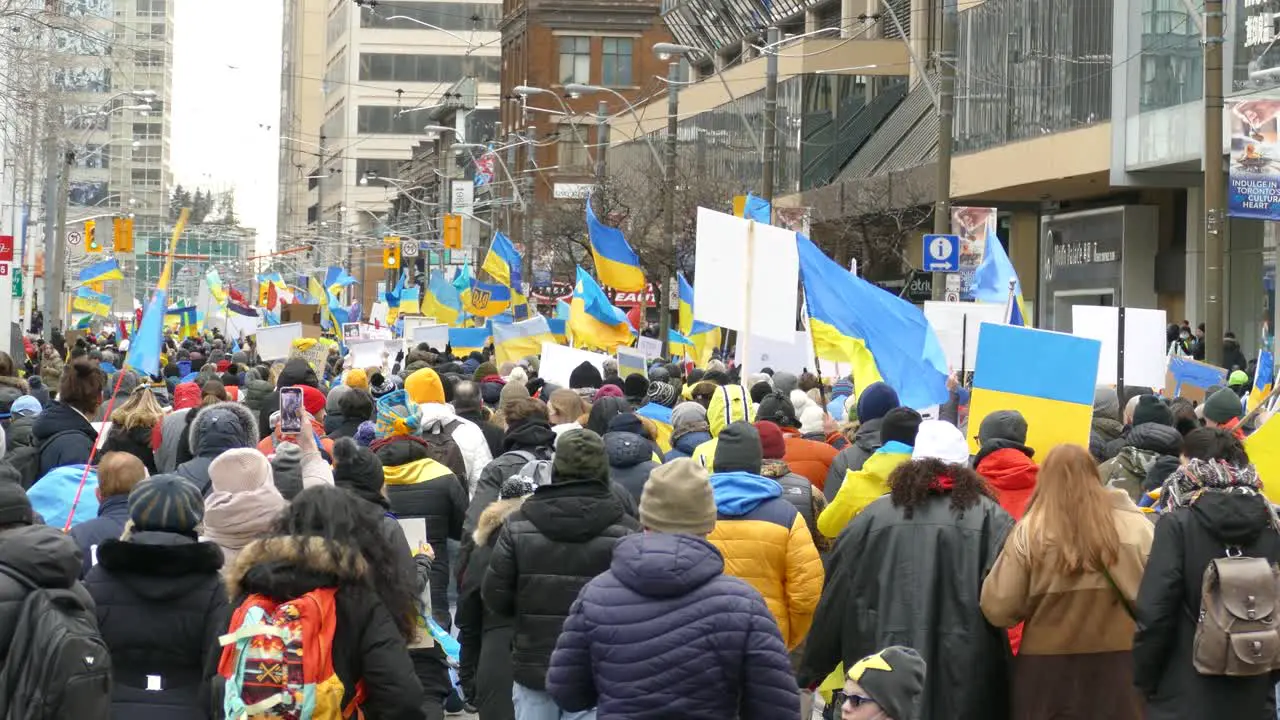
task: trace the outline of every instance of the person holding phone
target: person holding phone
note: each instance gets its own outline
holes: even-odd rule
[[[327,462],[332,462],[333,440],[327,436],[323,423],[325,411],[326,397],[317,389],[309,385],[293,385],[278,389],[279,411],[271,415],[272,431],[256,445],[264,455],[272,456],[278,443],[305,434],[314,434],[314,442]],[[303,433],[301,429],[309,426],[312,433]],[[300,441],[291,440],[301,445]]]

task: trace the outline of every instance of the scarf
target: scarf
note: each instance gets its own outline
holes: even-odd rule
[[[1189,506],[1205,492],[1223,492],[1239,488],[1260,491],[1262,486],[1255,469],[1252,465],[1240,467],[1221,460],[1212,461],[1197,459],[1193,459],[1169,476],[1162,487],[1161,496],[1163,505],[1170,509]]]

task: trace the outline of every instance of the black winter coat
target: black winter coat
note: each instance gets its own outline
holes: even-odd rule
[[[369,720],[423,720],[423,691],[414,670],[404,639],[391,615],[370,585],[370,570],[356,549],[342,548],[339,556],[319,538],[310,538],[303,544],[295,537],[277,537],[253,542],[242,551],[225,574],[229,593],[236,607],[251,593],[260,593],[278,602],[288,601],[320,587],[336,587],[336,626],[332,647],[334,671],[345,688],[342,706],[347,707],[358,681],[364,680],[366,697],[362,710]],[[221,697],[221,679],[215,678],[214,697]]]
[[[468,536],[475,530],[480,515],[488,506],[499,498],[499,492],[503,483],[522,468],[529,458],[514,453],[521,451],[532,454],[540,458],[548,458],[552,456],[556,436],[547,421],[539,419],[530,419],[508,430],[503,443],[502,454],[494,454],[494,459],[484,468],[478,480],[466,514],[465,531]]]
[[[467,566],[460,571],[464,581],[460,584],[456,619],[459,629],[460,655],[459,678],[464,693],[485,720],[510,720],[514,718],[512,695],[513,672],[511,646],[514,632],[512,618],[492,612],[481,599],[481,586],[503,523],[523,502],[523,497],[495,501],[481,515],[478,527],[473,534],[474,547],[469,555]]]
[[[615,540],[640,529],[639,522],[628,514],[608,486],[594,479],[556,483],[540,487],[504,522],[482,583],[482,598],[489,611],[515,618],[512,656],[514,681],[534,690],[544,690],[548,663],[564,621],[581,588],[594,577],[610,567]]]
[[[273,431],[269,417],[279,409],[279,392],[272,392],[262,397],[262,388],[251,384],[249,388],[253,398],[246,396],[246,405],[251,407],[258,405],[257,429],[260,439],[267,438]],[[320,383],[313,368],[302,358],[294,358],[287,362],[278,377],[275,389],[297,385],[307,385],[320,389]]]
[[[98,547],[98,564],[90,570],[84,584],[96,602],[99,626],[113,661],[112,717],[122,720],[165,720],[176,717],[205,718],[211,715],[210,680],[215,675],[221,650],[217,637],[226,631],[229,615],[227,596],[219,573],[224,559],[216,544],[199,542],[182,535],[160,532],[135,532],[128,541],[107,540]]]
[[[1195,620],[1199,615],[1203,574],[1210,560],[1224,556],[1228,545],[1238,546],[1245,556],[1266,558],[1271,563],[1280,562],[1280,536],[1271,526],[1264,498],[1207,492],[1190,506],[1163,514],[1155,528],[1155,535],[1136,602],[1137,628],[1133,651],[1134,681],[1147,700],[1148,720],[1207,720],[1226,717],[1235,720],[1274,720],[1274,674],[1239,678],[1202,676],[1195,670],[1191,659]]]
[[[80,582],[81,555],[74,541],[57,529],[42,525],[34,525],[0,532],[0,565],[18,573],[43,588],[58,589],[71,589],[80,595],[87,608],[93,609],[93,601]],[[6,656],[11,645],[15,629],[23,604],[29,592],[27,587],[5,573],[0,571],[0,668],[8,660]]]
[[[128,503],[128,495],[115,495],[107,498],[99,503],[97,518],[75,525],[70,532],[70,536],[77,544],[83,556],[81,578],[86,577],[95,563],[97,549],[106,541],[119,539],[129,518]]]
[[[23,446],[30,446],[34,444],[33,431],[37,416],[21,416],[13,418],[5,428],[5,442],[6,452],[12,452],[15,448]]]
[[[877,418],[859,425],[849,446],[840,451],[832,462],[823,489],[824,496],[829,503],[834,499],[846,476],[847,471],[858,471],[872,454],[881,447],[880,433],[881,419]]]
[[[1006,630],[989,625],[979,606],[982,585],[1015,522],[995,501],[981,496],[976,505],[959,513],[950,509],[950,493],[928,496],[908,520],[888,495],[871,502],[842,532],[829,558],[827,580],[815,616],[797,677],[801,688],[823,680],[840,661],[848,669],[860,659],[892,644],[916,648],[928,665],[919,720],[1002,720],[1009,717],[1010,648]]]
[[[93,446],[99,435],[89,421],[74,408],[59,402],[54,402],[37,417],[33,430],[33,438],[40,449],[40,477],[53,468],[87,463]]]
[[[152,429],[148,427],[139,427],[128,430],[119,429],[114,424],[110,429],[101,450],[103,454],[114,451],[124,452],[133,455],[143,463],[150,475],[158,474],[154,452],[151,446]]]
[[[603,438],[609,461],[609,475],[611,480],[628,491],[638,507],[644,486],[652,470],[659,465],[653,459],[653,447],[644,437],[630,432],[615,431],[606,433]]]

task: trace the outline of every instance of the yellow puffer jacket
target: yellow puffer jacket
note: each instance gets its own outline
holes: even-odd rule
[[[713,474],[711,480],[719,515],[715,528],[707,539],[722,553],[726,574],[742,579],[760,592],[777,623],[783,639],[789,650],[797,647],[807,635],[823,588],[824,569],[806,523],[795,507],[781,497],[781,488],[776,481],[746,472],[730,472]]]
[[[822,511],[817,520],[818,531],[828,538],[836,538],[854,517],[874,501],[889,491],[888,477],[897,467],[911,459],[911,447],[895,441],[880,448],[867,459],[860,470],[846,472],[845,479],[832,502]]]
[[[754,409],[748,391],[744,387],[737,385],[719,386],[712,395],[707,411],[708,428],[712,438],[696,447],[692,457],[710,472],[713,468],[713,461],[719,433],[730,423],[739,421],[754,422]]]

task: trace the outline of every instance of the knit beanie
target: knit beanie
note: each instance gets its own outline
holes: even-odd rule
[[[594,365],[586,361],[584,361],[572,370],[569,377],[569,386],[571,389],[588,388],[600,388],[603,383],[603,379],[600,372]]]
[[[382,373],[376,372],[370,377],[370,384],[369,389],[372,396],[376,399],[393,392],[397,389],[394,383],[390,382]]]
[[[713,462],[713,466],[716,472],[743,471],[759,475],[763,459],[760,434],[752,425],[744,421],[729,423],[720,433],[717,440]]]
[[[780,427],[798,428],[800,424],[796,414],[795,407],[790,399],[780,392],[772,392],[760,401],[755,416],[757,420],[765,420],[774,423]]]
[[[1118,397],[1114,389],[1106,386],[1097,386],[1095,390],[1093,404],[1093,416],[1121,421]]]
[[[277,489],[286,500],[290,501],[303,490],[301,470],[302,453],[300,447],[293,442],[283,441],[276,445],[274,454],[270,460],[272,468],[274,482]]]
[[[850,377],[846,376],[841,378],[833,384],[831,392],[832,398],[848,397],[853,394],[854,386]]]
[[[597,389],[591,388],[594,392],[593,397],[587,401],[592,402],[611,397],[623,399],[625,398],[623,391],[618,385],[606,382]]]
[[[609,466],[604,444],[602,438],[594,432],[584,429],[574,429],[561,434],[556,442],[556,450],[552,468],[552,477],[553,483],[567,482],[579,480],[594,480],[606,483],[609,479]]]
[[[650,384],[647,395],[648,401],[668,408],[673,408],[676,400],[676,391],[673,386],[664,381],[655,381]]]
[[[369,447],[376,439],[376,425],[371,421],[363,421],[357,428],[354,438],[358,444],[364,447]]]
[[[875,382],[870,385],[859,395],[856,405],[856,414],[858,421],[863,423],[876,419],[881,418],[892,409],[899,406],[900,402],[896,391],[891,387],[883,382]]]
[[[795,374],[785,371],[778,371],[773,374],[772,381],[775,389],[785,396],[789,396],[791,391],[798,387],[798,378]]]
[[[520,398],[529,398],[530,396],[525,384],[521,383],[509,383],[503,386],[499,394],[499,401],[498,405],[499,409],[505,409],[508,404],[514,400]]]
[[[204,535],[222,547],[239,550],[253,540],[266,534],[281,511],[287,506],[287,502],[274,484],[271,464],[260,451],[250,448],[240,448],[226,451],[213,460],[209,467],[212,492],[204,501]]]
[[[306,385],[296,386],[302,389],[302,396],[304,407],[308,413],[314,417],[317,416],[325,409],[327,400],[324,395],[319,389]]]
[[[912,460],[929,459],[936,459],[949,464],[967,465],[969,458],[968,444],[960,430],[950,423],[940,420],[926,420],[920,423],[912,453]]]
[[[325,411],[329,414],[336,414],[340,413],[340,400],[355,389],[347,385],[338,385],[331,389],[327,396],[325,404]]]
[[[671,417],[671,423],[674,431],[679,432],[682,426],[687,426],[693,423],[707,423],[707,410],[700,403],[689,401],[678,403],[674,408]]]
[[[430,368],[422,368],[409,375],[405,380],[404,388],[409,398],[416,403],[421,404],[433,403],[442,405],[445,401],[443,385],[437,372]]]
[[[856,662],[847,676],[858,684],[876,704],[882,708],[886,716],[898,720],[918,720],[920,700],[923,694],[926,671],[926,663],[914,649],[901,646],[892,646]]]
[[[34,511],[26,492],[20,483],[5,481],[0,483],[0,526],[9,525],[31,525],[34,521]]]
[[[498,375],[498,370],[496,365],[491,362],[483,362],[476,367],[472,376],[473,380],[478,382],[489,376]]]
[[[638,374],[632,374],[623,379],[623,389],[625,397],[634,405],[642,404],[648,392],[650,383],[644,375]]]
[[[773,387],[771,383],[763,381],[758,381],[749,385],[749,391],[752,402],[758,405],[773,392]]]
[[[368,375],[364,369],[355,368],[348,371],[344,380],[345,385],[356,389],[368,391],[370,387]]]
[[[790,399],[797,416],[800,432],[804,434],[823,433],[826,411],[821,407],[804,391],[797,389],[791,392]]]
[[[163,531],[194,536],[204,516],[204,499],[199,489],[192,483],[177,474],[160,474],[141,481],[135,485],[128,498],[129,517],[136,531]]]
[[[1210,395],[1204,404],[1203,414],[1205,419],[1210,420],[1218,424],[1223,424],[1242,416],[1242,408],[1240,398],[1235,392],[1228,388],[1224,388]],[[1138,415],[1135,411],[1134,425],[1138,425]]]
[[[350,438],[341,438],[334,444],[333,453],[334,462],[333,473],[335,486],[349,490],[358,497],[384,507],[389,507],[388,501],[383,497],[382,492],[385,481],[383,464],[371,449],[359,445]]]
[[[1172,427],[1174,421],[1172,412],[1164,398],[1151,394],[1139,395],[1137,406],[1134,408],[1132,426],[1136,427],[1142,424],[1153,423]],[[1241,408],[1239,398],[1234,392],[1228,390],[1227,395],[1230,399],[1230,404],[1234,406],[1234,414],[1226,418],[1238,416]],[[1208,401],[1206,401],[1206,413],[1208,408]]]
[[[776,423],[765,420],[759,420],[755,423],[760,439],[763,459],[779,460],[784,458],[785,452],[785,441],[782,431]]]
[[[978,436],[978,443],[984,444],[992,440],[1007,440],[1022,445],[1026,443],[1028,427],[1026,420],[1020,413],[1014,410],[999,410],[991,413],[984,417],[980,425]]]
[[[891,410],[883,416],[880,428],[880,442],[884,444],[896,441],[911,447],[915,445],[918,431],[922,421],[922,416],[912,408],[906,407],[899,407]]]
[[[643,487],[639,508],[640,521],[645,528],[653,532],[707,535],[716,527],[717,509],[707,472],[695,461],[689,458],[680,458],[653,469]]]

